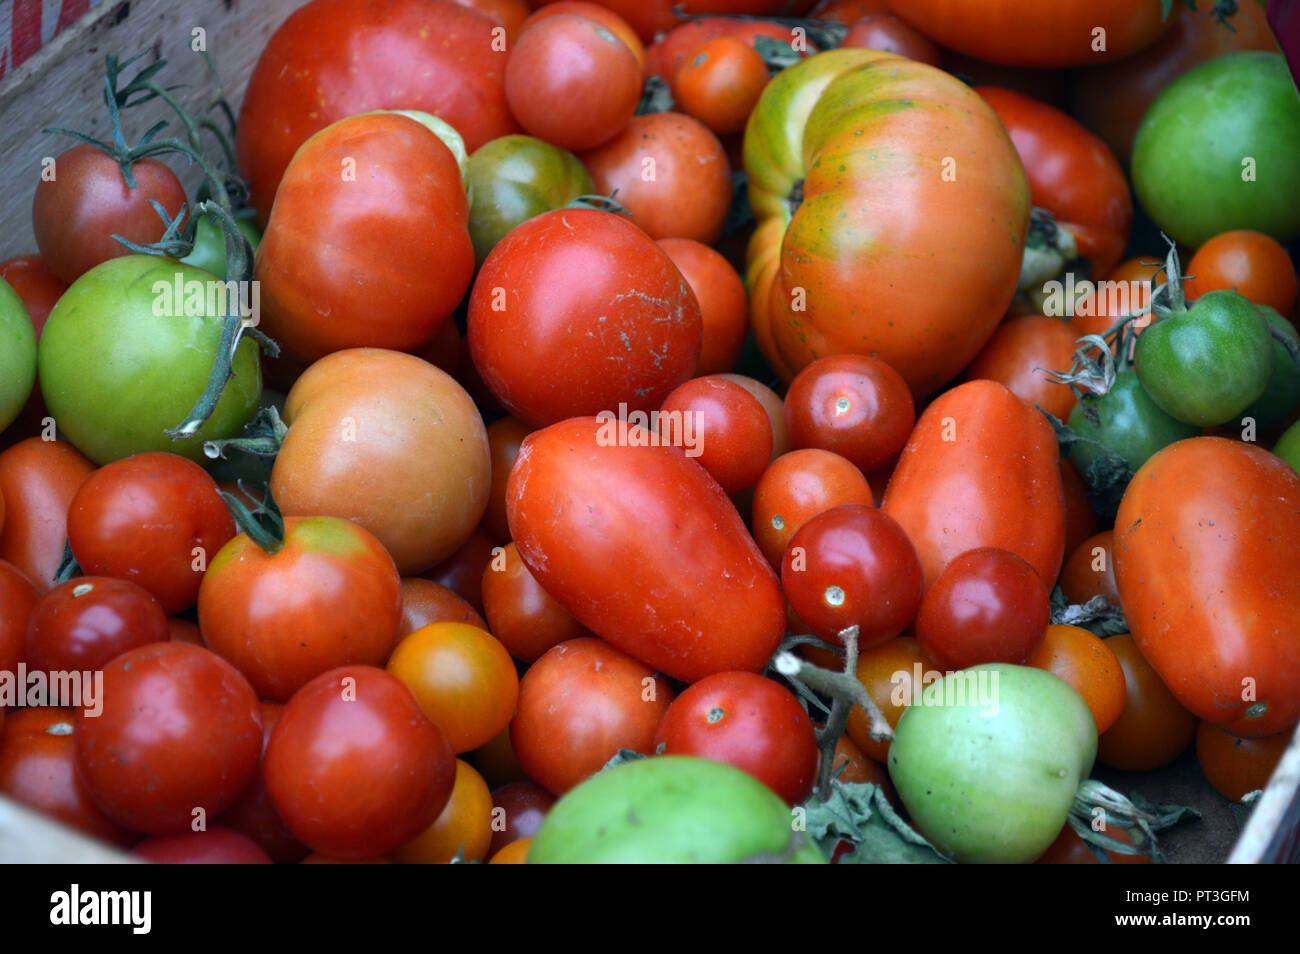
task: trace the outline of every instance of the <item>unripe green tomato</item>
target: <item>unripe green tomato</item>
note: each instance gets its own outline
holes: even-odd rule
[[[0,431],[7,427],[23,409],[32,390],[36,374],[37,358],[37,340],[31,320],[21,299],[8,282],[0,277]]]

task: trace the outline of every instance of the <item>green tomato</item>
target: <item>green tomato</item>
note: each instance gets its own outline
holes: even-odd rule
[[[1175,419],[1201,427],[1213,427],[1235,418],[1264,393],[1273,369],[1272,340],[1268,324],[1258,308],[1245,297],[1231,290],[1214,290],[1200,297],[1189,307],[1154,321],[1138,338],[1134,364],[1143,387],[1158,406]]]
[[[1004,663],[974,666],[931,683],[903,713],[888,755],[891,781],[919,830],[942,852],[960,863],[1028,863],[1042,854],[1062,830],[1079,786],[1091,770],[1098,746],[1094,720],[1083,698],[1068,684],[1048,671]]]
[[[0,431],[4,430],[23,409],[32,390],[36,375],[37,340],[31,320],[21,299],[8,282],[0,277]]]
[[[1199,435],[1200,429],[1175,419],[1163,411],[1149,396],[1134,372],[1125,370],[1119,373],[1111,390],[1104,395],[1085,395],[1076,405],[1069,417],[1068,424],[1078,435],[1099,443],[1120,456],[1134,472],[1160,449],[1174,442]],[[1081,473],[1086,474],[1090,466],[1103,452],[1093,444],[1082,441],[1073,444],[1070,449],[1071,458]]]
[[[599,772],[564,795],[548,812],[528,851],[527,863],[731,863],[775,857],[788,863],[821,863],[826,860],[801,831],[796,831],[796,817],[782,799],[745,772],[728,765],[689,756],[658,756],[619,764]]]
[[[1169,84],[1150,106],[1139,128],[1133,149],[1132,172],[1136,194],[1153,221],[1169,236],[1195,248],[1217,234],[1239,228],[1264,232],[1283,242],[1300,235],[1300,109],[1300,99],[1283,56],[1266,52],[1235,52],[1202,63]]]
[[[201,216],[196,229],[194,247],[190,254],[179,260],[183,263],[203,269],[220,278],[226,278],[226,255],[225,232],[207,216]],[[261,233],[254,222],[240,217],[236,222],[239,229],[248,239],[254,251],[258,248],[261,238]]]
[[[1288,463],[1294,469],[1300,472],[1300,420],[1287,429],[1278,440],[1272,452]]]
[[[538,139],[524,135],[509,135],[487,142],[469,157],[470,232],[479,265],[505,235],[522,222],[548,211],[560,208],[579,196],[593,193],[595,187],[587,170],[572,153]]]
[[[164,432],[180,424],[207,385],[223,325],[218,318],[206,317],[199,301],[221,284],[211,273],[162,257],[133,255],[111,259],[89,270],[72,284],[53,309],[43,331],[37,356],[43,397],[60,430],[81,451],[100,465],[144,451],[168,451],[202,461],[202,441],[237,435],[255,412],[262,386],[257,343],[245,337],[238,348],[231,377],[213,414],[192,438],[172,442]],[[181,281],[181,300],[175,301],[176,281]]]
[[[1274,339],[1272,343],[1272,369],[1263,394],[1240,415],[1254,419],[1258,428],[1269,429],[1283,424],[1300,405],[1300,367],[1281,344]],[[1294,342],[1300,346],[1300,335],[1286,318],[1269,306],[1256,305],[1268,323]]]

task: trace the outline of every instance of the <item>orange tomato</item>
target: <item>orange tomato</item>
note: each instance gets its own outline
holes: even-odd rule
[[[459,758],[456,764],[456,776],[450,800],[432,825],[409,842],[391,852],[393,860],[400,864],[434,864],[450,862],[459,852],[466,861],[482,861],[486,856],[491,839],[492,799],[488,785],[475,769]]]
[[[67,516],[72,500],[80,486],[95,469],[94,464],[67,442],[34,437],[22,441],[0,453],[0,493],[6,501],[6,518],[0,538],[0,559],[7,560],[28,577],[42,594],[51,588],[65,548]]]
[[[1237,230],[1220,234],[1210,239],[1198,249],[1187,266],[1186,272],[1190,277],[1182,285],[1187,298],[1197,298],[1212,290],[1229,289],[1236,291],[1255,303],[1272,307],[1284,316],[1289,315],[1296,302],[1297,290],[1296,270],[1285,248],[1269,235],[1249,230]]]
[[[1099,737],[1098,760],[1115,768],[1133,771],[1151,770],[1169,764],[1186,749],[1196,731],[1196,718],[1181,705],[1142,655],[1131,634],[1120,634],[1106,639],[1106,645],[1120,661],[1125,681],[1125,702],[1119,717],[1111,727]]]
[[[702,344],[696,375],[703,376],[732,371],[738,361],[748,327],[748,302],[744,285],[736,271],[722,255],[703,243],[683,238],[665,238],[658,243],[686,279],[700,306],[702,321]]]
[[[874,505],[871,487],[861,471],[846,459],[832,452],[813,448],[790,451],[771,463],[755,485],[753,501],[753,536],[772,566],[779,566],[792,537],[809,519],[832,507],[848,504]]]
[[[673,94],[681,111],[699,120],[719,135],[741,131],[769,79],[769,72],[762,58],[751,45],[733,36],[722,36],[708,41],[691,53],[677,74],[673,88]]]
[[[858,658],[857,676],[890,725],[896,727],[902,713],[915,694],[919,694],[925,683],[926,674],[938,671],[923,654],[918,640],[910,636],[900,636],[864,652]],[[870,723],[862,707],[855,706],[848,716],[847,731],[851,739],[866,755],[886,765],[890,743],[877,741],[869,735]],[[918,666],[922,681],[917,681]]]
[[[494,790],[509,783],[524,781],[528,778],[515,755],[511,741],[508,727],[489,741],[469,754],[475,767]]]
[[[1126,683],[1120,661],[1104,641],[1087,630],[1076,626],[1057,624],[1048,627],[1044,641],[1026,665],[1053,673],[1077,690],[1088,706],[1100,734],[1112,726],[1120,716],[1126,702]]]
[[[1060,584],[1065,596],[1073,603],[1083,603],[1097,595],[1103,595],[1112,606],[1119,607],[1120,603],[1113,565],[1113,531],[1107,530],[1096,534],[1084,541],[1071,552],[1062,570]]]
[[[1288,731],[1261,738],[1251,739],[1240,738],[1211,723],[1201,721],[1197,729],[1196,742],[1198,761],[1207,779],[1220,794],[1232,801],[1240,801],[1245,794],[1265,787],[1291,741],[1292,733]]]
[[[490,858],[489,864],[521,864],[526,863],[527,853],[532,841],[531,837],[517,840],[508,844]]]
[[[1030,315],[1003,322],[964,373],[966,380],[987,379],[1002,383],[1031,408],[1038,405],[1059,419],[1065,420],[1077,401],[1070,387],[1053,382],[1047,377],[1046,370],[1066,371],[1071,367],[1078,333],[1065,321],[1040,315]]]

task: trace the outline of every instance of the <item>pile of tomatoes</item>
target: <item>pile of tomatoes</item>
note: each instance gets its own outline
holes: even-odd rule
[[[210,113],[176,138],[76,143],[34,187],[35,253],[0,266],[0,792],[92,837],[156,862],[297,863],[879,861],[1124,862],[1160,859],[1153,812],[1131,804],[1097,832],[1092,769],[1156,770],[1195,748],[1208,782],[1233,802],[1264,786],[1300,718],[1300,355],[1291,242],[1300,237],[1300,98],[1260,5],[924,0],[666,0],[310,0],[269,37],[228,134]],[[130,131],[135,101],[160,96],[150,68],[126,86],[109,60],[113,128]],[[174,169],[198,156],[208,181],[188,197]],[[214,308],[204,293],[239,285],[244,311]]]

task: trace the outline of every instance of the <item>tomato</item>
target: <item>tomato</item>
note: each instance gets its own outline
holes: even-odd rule
[[[457,762],[443,732],[425,717],[411,692],[399,680],[376,668],[351,665],[322,674],[302,688],[286,706],[268,744],[264,760],[265,782],[273,804],[293,834],[314,851],[343,859],[360,859],[385,853],[411,840],[433,822],[451,799]]]
[[[6,673],[17,674],[17,667],[26,658],[26,631],[31,614],[40,599],[40,594],[27,577],[17,567],[5,560],[0,560],[0,617],[0,674]]]
[[[1233,290],[1259,305],[1267,305],[1284,315],[1289,314],[1296,301],[1297,287],[1296,269],[1285,249],[1274,239],[1259,232],[1247,230],[1237,230],[1216,235],[1200,247],[1187,266],[1188,277],[1183,284],[1184,293],[1193,300],[1210,291],[1221,289]]]
[[[1063,560],[1065,507],[1058,463],[1059,449],[1051,427],[1039,412],[1025,406],[1011,391],[996,382],[976,380],[955,387],[932,402],[917,423],[890,480],[881,509],[900,523],[919,553],[928,589],[955,556],[978,547],[997,547],[1015,553],[1035,569],[1045,586],[1054,583]]]
[[[499,851],[493,853],[488,864],[526,864],[527,855],[533,839],[529,837],[508,844]]]
[[[37,359],[37,340],[34,326],[21,299],[8,282],[0,278],[0,432],[8,427],[23,409],[31,394],[36,377]]]
[[[716,134],[736,133],[742,130],[770,77],[766,64],[751,45],[733,36],[721,36],[704,43],[691,54],[676,75],[672,88],[679,110],[703,123]]]
[[[469,303],[468,332],[473,361],[490,389],[512,415],[531,426],[542,426],[572,417],[616,410],[623,403],[633,410],[656,410],[668,392],[694,374],[701,342],[700,310],[691,290],[668,256],[634,225],[615,215],[596,210],[561,210],[540,215],[517,228],[492,251],[476,279]]]
[[[792,448],[786,424],[782,398],[768,386],[748,376],[731,373],[717,375],[736,383],[748,390],[764,407],[768,414],[773,433],[773,447],[772,456],[773,460],[789,452]]]
[[[485,630],[467,624],[444,622],[429,625],[403,638],[388,660],[387,670],[411,690],[426,716],[441,728],[455,753],[463,753],[487,743],[507,727],[514,713],[519,690],[519,683],[514,664],[505,647]]]
[[[505,92],[512,115],[528,133],[562,148],[576,150],[594,147],[614,137],[632,117],[641,95],[641,68],[633,51],[606,26],[584,16],[565,13],[538,20],[524,30],[509,57],[505,73]]]
[[[1196,247],[1224,231],[1243,229],[1259,231],[1283,242],[1300,235],[1300,206],[1289,199],[1300,191],[1300,103],[1285,60],[1277,53],[1235,52],[1198,65],[1172,82],[1153,102],[1138,131],[1133,150],[1132,172],[1135,191],[1146,212],[1161,230],[1179,242]]]
[[[542,19],[561,14],[572,14],[584,17],[603,26],[617,37],[633,54],[640,68],[644,69],[646,54],[645,48],[633,27],[609,5],[581,0],[553,0],[544,4],[535,4],[536,8],[529,16],[523,27],[527,29]]]
[[[179,617],[168,617],[167,622],[169,637],[170,641],[178,641],[202,647],[204,643],[198,625],[186,619]]]
[[[891,803],[898,804],[885,768],[879,763],[865,755],[846,733],[838,739],[833,757],[834,768],[832,776],[845,783],[863,784],[872,783],[883,789]]]
[[[1275,734],[1300,722],[1300,642],[1293,621],[1300,617],[1300,579],[1293,571],[1295,554],[1300,546],[1300,474],[1266,451],[1248,444],[1207,437],[1178,442],[1150,458],[1129,484],[1115,521],[1115,575],[1126,616],[1137,644],[1180,702],[1196,715],[1238,736],[1254,738]]]
[[[486,17],[505,29],[507,39],[513,42],[530,13],[529,4],[524,0],[454,0],[460,5],[468,8]]]
[[[591,635],[589,631],[542,588],[523,562],[514,543],[510,543],[504,549],[499,560],[494,559],[484,572],[482,586],[486,614],[490,623],[486,628],[500,641],[514,658],[527,663],[533,662],[554,646],[565,641]]]
[[[1152,322],[1138,339],[1135,353],[1137,377],[1148,394],[1161,409],[1176,419],[1200,427],[1210,427],[1230,421],[1263,394],[1273,369],[1273,347],[1269,326],[1259,309],[1243,296],[1225,289],[1206,293],[1185,309],[1175,306],[1171,313]]]
[[[253,416],[261,390],[257,343],[244,337],[234,358],[233,373],[211,417],[192,436],[173,442],[165,432],[181,423],[207,384],[219,344],[222,322],[198,302],[198,291],[207,297],[213,276],[203,270],[154,256],[129,255],[105,261],[78,278],[56,304],[43,330],[37,354],[43,398],[60,429],[81,452],[101,464],[146,451],[167,451],[200,460],[203,441],[236,435]]]
[[[203,269],[222,279],[241,277],[227,275],[227,261],[225,233],[223,227],[214,223],[210,216],[205,215],[200,218],[195,232],[193,250],[179,261]],[[248,240],[255,253],[261,243],[262,233],[252,221],[242,216],[235,219],[238,228]]]
[[[280,181],[296,150],[313,134],[342,118],[374,109],[393,108],[428,111],[453,125],[471,152],[490,139],[517,131],[503,93],[507,44],[495,41],[493,21],[463,6],[427,0],[313,0],[294,11],[272,35],[252,71],[240,113],[235,144],[239,167],[251,184],[250,202],[265,223]]]
[[[521,840],[530,841],[556,800],[548,791],[531,781],[519,781],[504,785],[492,791],[493,814],[492,833],[489,854],[495,858],[506,846]]]
[[[790,690],[767,678],[748,672],[725,672],[706,677],[685,690],[667,709],[655,735],[654,749],[669,755],[692,755],[731,765],[755,777],[791,805],[797,805],[811,794],[816,778],[818,751],[816,735],[806,712]]]
[[[286,515],[329,515],[351,519],[375,535],[391,555],[401,574],[421,573],[453,553],[470,537],[486,506],[489,483],[487,434],[476,406],[461,386],[444,372],[413,356],[377,349],[356,349],[333,354],[313,364],[297,381],[286,399],[284,418],[290,427],[271,474],[271,492]]]
[[[1071,429],[1086,440],[1071,444],[1070,457],[1085,479],[1089,479],[1090,468],[1106,449],[1118,455],[1135,471],[1160,449],[1177,441],[1196,436],[1200,431],[1195,426],[1176,420],[1160,408],[1148,394],[1135,372],[1121,370],[1109,391],[1101,396],[1086,394],[1077,404],[1067,420]]]
[[[935,66],[940,66],[941,55],[939,47],[926,36],[891,14],[882,12],[868,14],[852,22],[841,46],[848,48],[863,48],[883,51]]]
[[[1046,377],[1046,370],[1064,370],[1070,367],[1077,344],[1078,333],[1065,321],[1039,315],[1029,315],[1004,322],[964,373],[967,380],[986,379],[1002,383],[1031,408],[1036,405],[1061,420],[1066,419],[1077,401],[1069,386],[1054,383]]]
[[[933,393],[971,361],[999,323],[1016,290],[1029,219],[1029,190],[1019,158],[992,110],[963,82],[930,66],[876,51],[849,49],[819,54],[781,72],[767,87],[746,128],[744,151],[751,206],[759,222],[747,250],[752,323],[757,343],[775,372],[787,380],[817,357],[848,352],[878,356],[902,374],[917,397]]]
[[[279,703],[264,701],[260,703],[263,723],[262,760],[254,779],[232,805],[218,819],[221,824],[248,837],[277,863],[298,863],[307,855],[307,850],[288,829],[271,802],[266,786],[263,764],[271,735],[285,708]]]
[[[863,651],[859,656],[856,675],[891,726],[896,727],[903,711],[921,691],[930,672],[932,681],[939,675],[929,660],[923,654],[919,643],[913,636],[901,636]],[[854,706],[850,711],[847,726],[848,735],[864,753],[878,762],[886,762],[891,743],[870,738],[870,722],[861,706]]]
[[[970,550],[952,559],[925,594],[916,617],[916,632],[922,651],[943,670],[959,670],[983,663],[1025,663],[1041,646],[1050,621],[1049,590],[1030,564],[1012,552],[991,547]]]
[[[527,780],[526,774],[520,765],[511,745],[509,727],[486,744],[472,752],[472,762],[489,785],[500,786],[514,782]]]
[[[1034,863],[1038,864],[1101,864],[1090,848],[1078,835],[1068,823],[1062,828],[1060,833],[1052,844]],[[1151,857],[1143,854],[1129,854],[1107,851],[1106,855],[1111,864],[1152,864]],[[1131,837],[1120,827],[1104,830],[1107,836],[1128,844],[1132,843]]]
[[[1062,316],[1067,317],[1077,336],[1102,335],[1118,322],[1121,317],[1144,310],[1150,311],[1152,287],[1163,282],[1163,261],[1158,261],[1159,256],[1145,255],[1125,260],[1092,287],[1086,286]],[[1145,324],[1135,323],[1131,326],[1136,334],[1140,334],[1152,319],[1147,315]]]
[[[559,796],[599,769],[622,748],[647,753],[653,749],[656,729],[674,697],[668,681],[648,667],[597,638],[581,638],[555,646],[530,667],[520,682],[518,707],[510,726],[510,740],[526,775]]]
[[[701,121],[673,111],[634,116],[618,134],[597,148],[580,155],[600,194],[611,195],[626,208],[633,222],[653,238],[688,238],[710,245],[720,237],[732,199],[731,169],[725,150],[719,140]]]
[[[128,650],[156,642],[167,642],[170,637],[166,616],[160,604],[144,589],[129,581],[104,577],[84,576],[71,579],[48,590],[31,613],[26,640],[26,660],[30,668],[50,672],[95,671]]]
[[[983,60],[1017,66],[1054,67],[1082,66],[1125,57],[1148,46],[1168,27],[1159,0],[1098,0],[1084,3],[1064,2],[1041,4],[1027,0],[1002,0],[974,5],[961,0],[889,0],[894,13],[937,42]]]
[[[402,602],[402,612],[398,635],[405,636],[434,622],[457,622],[485,629],[487,625],[471,604],[446,587],[424,578],[403,578],[401,582]]]
[[[735,382],[717,377],[699,377],[679,386],[666,397],[660,410],[660,422],[679,417],[684,437],[689,426],[694,440],[684,440],[684,453],[703,467],[728,494],[736,494],[753,486],[771,461],[772,429],[765,409],[748,391]]]
[[[1083,541],[1097,531],[1098,522],[1096,513],[1087,498],[1087,487],[1070,458],[1063,458],[1060,462],[1060,470],[1066,501],[1066,543],[1063,553],[1072,554]]]
[[[891,518],[874,507],[851,505],[830,508],[808,520],[794,535],[781,563],[782,586],[794,610],[816,636],[840,646],[839,632],[851,626],[859,626],[858,646],[865,649],[883,643],[898,635],[913,621],[922,597],[922,570],[916,551],[900,526]]]
[[[252,687],[231,665],[208,650],[183,643],[167,642],[138,647],[119,656],[103,668],[102,710],[98,715],[83,709],[76,714],[73,733],[78,775],[97,807],[116,824],[147,834],[173,834],[189,828],[201,809],[205,818],[213,818],[230,805],[255,776],[262,742],[261,711]]]
[[[1234,50],[1277,50],[1277,43],[1267,19],[1264,3],[1250,2],[1235,4],[1235,11],[1220,23],[1225,8],[1214,4],[1198,5],[1174,4],[1169,29],[1139,55],[1074,72],[1071,77],[1074,115],[1105,140],[1122,162],[1127,166],[1138,126],[1154,98],[1177,77],[1196,64]]]
[[[699,376],[729,372],[738,362],[748,328],[747,296],[743,283],[733,267],[721,254],[703,243],[683,238],[665,238],[657,242],[678,268],[686,280],[700,307],[702,323],[702,344],[697,370]]]
[[[860,355],[840,355],[817,359],[803,369],[791,383],[785,398],[785,417],[795,448],[815,447],[839,454],[865,472],[877,471],[898,457],[915,423],[914,401],[903,377],[889,365],[876,358]]]
[[[70,284],[97,264],[130,253],[113,235],[141,245],[152,243],[163,237],[165,226],[152,202],[160,203],[170,220],[178,216],[186,202],[185,192],[174,172],[158,159],[147,158],[131,163],[134,186],[125,180],[118,161],[105,150],[81,142],[59,155],[54,162],[54,176],[42,176],[36,187],[32,209],[33,231],[42,257],[61,280]]]
[[[810,519],[831,508],[851,504],[874,505],[871,487],[858,469],[847,460],[832,452],[809,448],[790,452],[773,461],[755,486],[752,524],[755,538],[764,555],[774,567],[778,568],[792,538]]]
[[[1089,776],[1098,749],[1094,721],[1082,697],[1064,681],[1047,671],[1004,663],[995,663],[949,674],[926,688],[900,718],[889,754],[890,777],[914,824],[941,852],[962,863],[1025,863],[1041,856],[1063,827],[1080,783]]]
[[[214,556],[204,577],[198,599],[199,624],[206,645],[232,663],[249,680],[261,698],[284,702],[311,680],[325,672],[347,664],[382,665],[397,642],[401,610],[400,576],[378,540],[357,524],[334,517],[288,518],[282,539],[270,550],[244,532],[235,537]]]
[[[391,860],[383,856],[369,858],[353,859],[342,859],[329,857],[318,853],[314,853],[302,860],[301,864],[392,864]]]
[[[1119,659],[1104,641],[1085,629],[1069,625],[1050,625],[1041,646],[1028,660],[1027,665],[1051,672],[1070,684],[1085,699],[1100,734],[1112,727],[1123,710],[1126,699],[1125,677]]]
[[[1119,719],[1099,739],[1098,757],[1102,762],[1115,768],[1131,771],[1153,770],[1169,764],[1186,749],[1196,731],[1197,719],[1181,705],[1146,659],[1131,634],[1120,634],[1106,639],[1106,644],[1119,660],[1124,673],[1126,697]]]
[[[595,187],[587,170],[573,153],[536,138],[522,135],[509,135],[491,141],[478,148],[469,158],[466,180],[469,194],[469,228],[477,264],[481,265],[489,252],[515,227],[534,216],[563,207],[579,196],[593,194]]]
[[[132,849],[132,854],[144,861],[157,864],[272,864],[272,860],[253,840],[238,832],[218,826],[203,829],[147,838]]]
[[[447,863],[458,855],[467,861],[482,861],[487,857],[492,835],[492,797],[487,785],[479,774],[465,762],[457,759],[454,785],[448,802],[434,822],[414,838],[391,852],[395,861],[402,864],[430,864]]]
[[[848,26],[872,14],[889,12],[889,0],[820,0],[812,9],[808,16],[812,18],[842,24]]]
[[[1064,594],[1071,603],[1085,603],[1094,596],[1101,595],[1113,606],[1120,606],[1113,561],[1113,531],[1105,530],[1090,537],[1079,544],[1069,555],[1062,570],[1060,584]]]
[[[152,594],[170,615],[194,605],[208,560],[235,535],[235,526],[212,478],[196,463],[169,453],[145,453],[106,465],[91,475],[74,495],[68,514],[68,541],[84,574],[116,577],[134,582]]]
[[[446,559],[425,573],[423,577],[446,587],[469,603],[481,616],[484,612],[482,585],[483,577],[491,562],[500,552],[498,541],[480,527],[475,529],[465,543]]]
[[[1239,801],[1249,792],[1265,788],[1286,750],[1291,739],[1290,732],[1284,732],[1261,739],[1245,739],[1239,738],[1210,723],[1202,721],[1197,730],[1197,757],[1206,778],[1220,794],[1234,802]]]
[[[488,503],[483,519],[483,525],[490,534],[501,539],[508,539],[510,535],[506,516],[505,499],[506,483],[522,442],[531,429],[513,417],[507,416],[498,419],[486,428],[489,446],[491,479]]]
[[[69,444],[61,440],[47,441],[40,438],[29,438],[0,453],[0,495],[5,499],[6,517],[0,537],[0,558],[9,561],[43,592],[52,586],[65,547],[67,518],[71,502],[80,486],[94,470],[94,465]]]
[[[790,808],[772,791],[746,773],[731,766],[689,756],[663,756],[629,762],[596,775],[558,801],[534,837],[527,856],[529,864],[568,863],[734,863],[752,859],[793,863],[825,863],[820,853],[791,823]]]
[[[38,338],[50,311],[69,285],[53,273],[49,264],[39,255],[21,255],[0,262],[0,275],[21,298]]]

